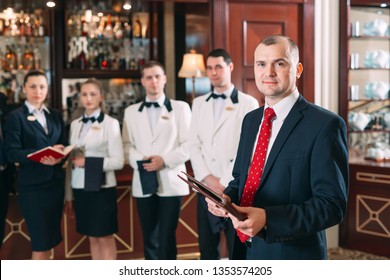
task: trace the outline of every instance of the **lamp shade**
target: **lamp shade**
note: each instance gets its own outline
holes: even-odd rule
[[[182,78],[192,78],[203,77],[206,75],[206,71],[203,56],[202,54],[198,54],[193,50],[191,50],[190,53],[184,54],[183,61],[181,68],[179,71],[178,76]]]

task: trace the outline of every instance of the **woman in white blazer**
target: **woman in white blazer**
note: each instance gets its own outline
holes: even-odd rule
[[[66,190],[66,210],[68,214],[72,214],[74,208],[76,219],[76,228],[79,233],[88,236],[90,244],[92,259],[116,259],[116,246],[113,234],[118,232],[118,225],[116,195],[116,180],[114,170],[123,169],[124,158],[119,121],[103,113],[102,106],[104,97],[102,87],[99,81],[95,79],[89,79],[81,85],[80,101],[84,109],[84,115],[71,123],[70,134],[70,144],[75,144],[76,146],[68,162]]]
[[[128,156],[129,163],[134,170],[132,185],[132,193],[136,200],[143,234],[145,259],[176,259],[176,237],[175,233],[178,222],[182,197],[189,194],[189,187],[176,175],[185,170],[185,163],[189,158],[187,140],[191,118],[191,113],[189,105],[182,101],[170,100],[165,96],[164,89],[167,80],[164,66],[155,61],[148,61],[141,70],[142,77],[141,81],[146,91],[146,97],[144,101],[130,106],[125,110],[123,129],[123,137],[124,149]],[[153,183],[141,182],[139,166],[144,174],[156,174],[157,182]],[[151,161],[147,163],[141,161]]]

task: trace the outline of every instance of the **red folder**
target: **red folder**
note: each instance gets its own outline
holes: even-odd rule
[[[32,160],[37,162],[41,162],[41,159],[46,156],[51,156],[56,159],[64,158],[65,157],[72,151],[75,146],[76,145],[70,145],[66,147],[65,148],[63,151],[52,147],[53,146],[49,146],[39,150],[33,153],[28,154],[27,157]]]

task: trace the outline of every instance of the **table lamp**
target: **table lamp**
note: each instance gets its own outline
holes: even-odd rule
[[[203,55],[201,54],[196,53],[196,51],[192,49],[189,53],[183,55],[183,62],[178,74],[179,77],[184,78],[192,78],[192,92],[191,99],[192,97],[191,103],[195,96],[195,78],[204,77],[206,76],[206,72]]]

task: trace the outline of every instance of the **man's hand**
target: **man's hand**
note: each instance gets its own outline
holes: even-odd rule
[[[50,165],[52,166],[57,164],[61,162],[62,159],[61,158],[57,159],[53,158],[55,157],[49,156],[46,156],[42,157],[42,158],[40,162],[41,163],[45,165]]]
[[[56,144],[52,146],[54,148],[58,150],[59,150],[63,151],[65,147],[63,146],[65,145],[60,144]]]
[[[143,166],[145,170],[149,172],[154,171],[158,171],[163,169],[164,167],[165,169],[165,163],[162,157],[160,156],[154,155],[143,159],[146,160],[150,159],[152,161],[149,163],[144,163]]]
[[[209,212],[210,212],[214,215],[219,217],[223,217],[227,218],[229,217],[228,214],[225,209],[224,209],[220,207],[214,202],[208,198],[206,197],[205,199],[207,203]],[[224,194],[222,194],[222,197],[229,201],[230,204],[230,197]]]
[[[231,218],[234,228],[251,237],[254,237],[257,233],[263,229],[266,224],[266,214],[265,209],[261,208],[251,207],[239,207],[233,203],[232,205],[241,213],[247,216],[247,219],[243,221],[239,221],[236,217],[228,213],[229,218]]]
[[[203,180],[206,185],[214,191],[219,194],[222,194],[225,189],[225,188],[220,182],[220,178],[216,177],[212,175],[209,175],[205,177],[204,180]]]
[[[85,157],[76,157],[72,159],[72,163],[74,167],[83,168],[85,167]]]

